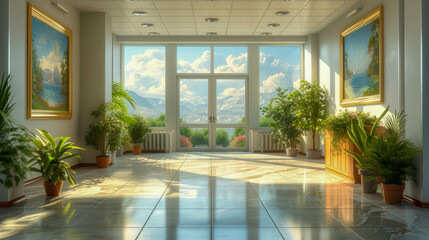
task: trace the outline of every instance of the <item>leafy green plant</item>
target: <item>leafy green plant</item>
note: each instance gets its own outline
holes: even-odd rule
[[[296,112],[295,104],[295,100],[290,93],[288,89],[282,90],[281,88],[277,88],[277,97],[271,99],[270,103],[266,106],[262,108],[262,112],[266,118],[272,119],[273,122],[272,127],[273,129],[272,134],[283,144],[287,147],[296,148],[296,144],[299,143],[300,138],[304,132],[296,126],[296,122],[298,119]]]
[[[67,180],[70,185],[75,185],[75,181],[71,173],[76,173],[71,168],[70,164],[65,161],[65,160],[73,158],[80,158],[80,154],[73,154],[69,152],[72,150],[86,150],[76,146],[71,142],[66,142],[71,138],[67,137],[54,138],[46,131],[41,129],[37,129],[40,134],[32,142],[34,146],[31,151],[32,158],[29,162],[31,165],[30,170],[40,173],[45,181],[51,182],[55,185],[59,181]],[[40,168],[33,167],[38,165]]]
[[[129,124],[128,129],[128,133],[130,137],[131,141],[134,145],[137,145],[142,143],[146,140],[147,134],[151,132],[151,126],[149,121],[142,116],[140,115],[134,114],[133,117],[136,120]]]
[[[376,136],[375,139],[371,142],[370,151],[367,157],[369,170],[375,173],[377,177],[379,177],[384,184],[402,184],[411,177],[416,176],[416,169],[413,165],[412,161],[416,155],[420,154],[420,150],[413,144],[407,140],[402,140],[405,134],[406,113],[402,112],[396,113],[392,116],[388,116],[385,124],[386,128],[386,136]]]
[[[30,154],[30,143],[33,138],[33,134],[25,128],[20,126],[16,127],[11,127],[9,128],[3,127],[0,133],[0,186],[3,186],[7,188],[11,188],[14,184],[18,184],[25,179],[26,174],[28,170],[27,162],[28,164],[27,158]]]
[[[133,117],[129,115],[129,109],[128,105],[129,105],[134,109],[136,108],[136,104],[134,99],[133,99],[129,93],[120,82],[113,82],[112,85],[112,102],[110,103],[110,107],[113,112],[116,112],[117,116],[116,117],[121,121],[126,124],[131,122],[135,120]]]
[[[323,126],[323,122],[326,118],[328,114],[327,109],[327,103],[328,95],[326,90],[319,86],[318,81],[311,83],[301,79],[299,88],[290,93],[292,99],[294,99],[294,107],[295,105],[297,119],[296,119],[294,124],[300,129],[304,131],[311,131],[313,143],[312,149],[315,149],[315,142],[316,132],[321,130]]]
[[[372,116],[368,113],[357,111],[349,111],[347,110],[341,111],[336,115],[330,114],[323,123],[325,129],[330,132],[331,138],[331,143],[333,147],[334,152],[338,153],[341,149],[341,143],[346,139],[348,139],[347,129],[351,124],[353,119],[359,118],[363,120],[362,121],[364,126],[373,126],[376,120],[376,116]]]
[[[124,128],[123,127],[121,123],[122,122],[117,121],[112,123],[110,131],[107,138],[108,146],[110,151],[116,151],[121,147],[122,143],[122,133]]]
[[[349,127],[347,128],[347,132],[350,139],[355,145],[358,149],[360,153],[356,153],[346,150],[345,151],[353,157],[357,162],[356,167],[360,169],[367,170],[371,170],[367,160],[367,156],[373,143],[375,138],[374,134],[379,122],[380,122],[387,113],[390,107],[387,107],[383,113],[376,120],[373,125],[368,135],[367,133],[363,121],[360,117],[353,119]]]
[[[86,135],[85,138],[86,145],[92,146],[93,147],[98,150],[100,150],[100,156],[107,156],[107,147],[108,149],[107,141],[109,133],[111,130],[111,122],[108,120],[100,120],[102,121],[95,122],[90,125]]]
[[[12,96],[11,81],[10,83],[11,78],[10,75],[7,75],[3,72],[0,84],[0,129],[3,133],[3,129],[12,127],[13,121],[11,114],[12,110],[14,109],[15,103],[12,102]]]

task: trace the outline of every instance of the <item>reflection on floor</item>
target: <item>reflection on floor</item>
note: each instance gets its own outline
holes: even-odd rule
[[[117,163],[108,169],[80,168],[76,179],[79,184],[74,187],[65,187],[60,198],[45,198],[41,181],[25,187],[28,201],[12,208],[0,209],[0,239],[133,239],[190,239],[194,240],[215,239],[251,239],[255,240],[288,239],[429,239],[429,210],[418,208],[406,203],[399,205],[384,205],[381,194],[362,194],[358,186],[325,172],[323,161],[300,158],[288,158],[281,154],[219,153],[174,153],[144,155],[137,157],[129,155],[117,159]]]

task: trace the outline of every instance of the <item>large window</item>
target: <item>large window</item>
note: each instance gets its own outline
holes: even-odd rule
[[[214,73],[247,73],[247,61],[248,63],[247,54],[248,50],[247,47],[235,46],[229,46],[225,47],[215,46],[214,49]]]
[[[177,48],[177,73],[210,73],[211,63],[211,52],[210,47],[202,46],[203,47],[197,46],[181,46]]]
[[[291,90],[296,89],[299,85],[301,78],[302,69],[301,68],[301,46],[260,46],[260,77],[259,75],[260,82],[260,107],[266,106],[272,98],[276,96],[276,89],[279,87],[283,89],[289,88]],[[260,112],[260,127],[269,127],[270,123],[270,120],[263,117]]]
[[[135,101],[137,106],[135,110],[130,107],[132,114],[136,112],[141,114],[149,119],[154,127],[165,127],[165,47],[139,46],[125,46],[123,51],[124,57],[124,83],[126,90],[128,90]]]

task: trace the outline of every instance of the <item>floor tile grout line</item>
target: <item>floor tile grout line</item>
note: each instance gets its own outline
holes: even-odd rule
[[[82,219],[87,216],[97,207],[107,199],[107,197],[103,197],[104,199],[98,203],[96,204],[92,207],[82,216],[78,219]],[[56,238],[60,237],[64,232],[73,227],[76,223],[75,223],[68,227],[67,227],[57,235],[56,234]],[[118,191],[121,187],[115,191],[111,194],[110,193],[109,197],[111,196]],[[149,163],[152,165],[158,162],[160,160],[158,159],[157,161]],[[131,178],[133,179],[136,177]]]
[[[169,187],[179,172],[183,165],[186,161],[188,159],[189,155],[186,155],[186,157],[182,162],[180,166],[177,170],[176,172],[168,184],[166,188],[158,201],[152,210],[144,224],[140,231],[136,237],[135,240],[137,240],[140,236],[149,220],[153,214],[157,207],[159,203],[167,191]]]

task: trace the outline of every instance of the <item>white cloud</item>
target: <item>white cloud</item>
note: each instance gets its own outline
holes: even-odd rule
[[[220,93],[219,96],[222,98],[231,96],[238,97],[242,97],[245,93],[245,88],[244,86],[241,88],[227,88]]]
[[[57,67],[60,72],[61,68],[61,64],[63,59],[63,54],[61,50],[60,49],[59,44],[57,41],[54,45],[54,49],[50,52],[48,56],[43,56],[40,60],[40,66],[43,70],[48,69],[53,72],[55,67]]]
[[[188,86],[186,84],[182,83],[181,82],[180,88],[180,92],[184,94],[186,98],[187,97],[194,95],[195,93],[189,90],[188,91]]]
[[[271,64],[271,66],[276,67],[277,67],[283,62],[279,59],[274,59]]]
[[[262,85],[260,89],[261,93],[270,93],[275,92],[277,87],[281,86],[281,83],[286,80],[285,78],[285,74],[281,72],[280,73],[276,73],[273,75],[269,76],[266,80],[262,81]]]
[[[201,57],[192,62],[192,63],[186,60],[180,60],[177,62],[178,68],[178,72],[185,73],[206,73],[210,72],[209,65],[211,56],[210,55],[210,51],[204,51]]]
[[[267,58],[267,56],[264,52],[260,52],[260,59],[259,59],[261,64],[264,64],[266,62]]]
[[[237,56],[229,55],[226,59],[226,63],[228,64],[219,66],[215,69],[216,74],[217,73],[242,73],[247,72],[247,53],[244,53],[239,56]]]

